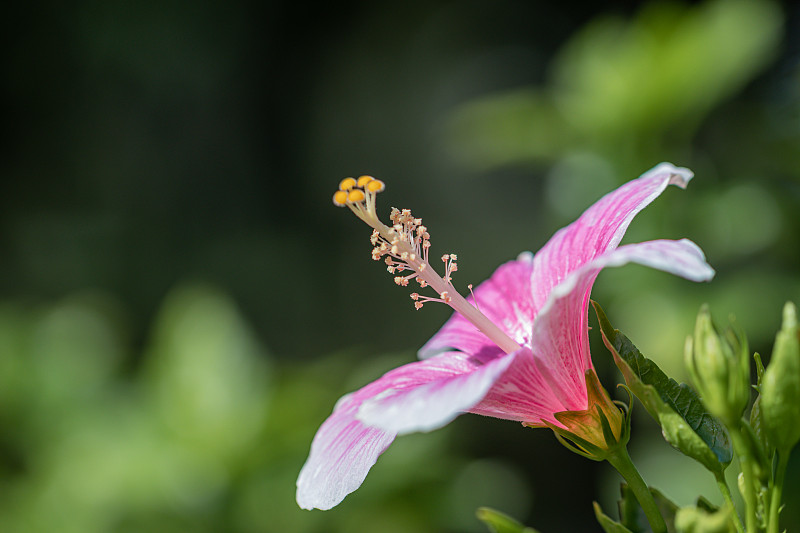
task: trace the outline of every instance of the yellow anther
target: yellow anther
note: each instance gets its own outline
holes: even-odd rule
[[[359,189],[351,189],[347,194],[347,201],[351,203],[357,203],[362,202],[366,199],[364,192]]]
[[[342,190],[339,190],[334,193],[333,198],[333,204],[339,207],[344,207],[348,198],[348,193]]]
[[[355,187],[357,183],[354,178],[349,177],[342,180],[339,185],[339,189],[342,191],[349,191]]]
[[[377,193],[382,192],[385,188],[385,183],[380,180],[375,179],[371,179],[366,185],[366,189],[370,192]],[[363,177],[358,180],[360,184],[360,182]]]
[[[374,180],[373,176],[363,175],[358,178],[357,182],[357,186],[363,188],[370,182]]]

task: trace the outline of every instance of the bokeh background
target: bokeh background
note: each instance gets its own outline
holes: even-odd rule
[[[685,192],[672,187],[634,221],[626,241],[688,237],[702,246],[718,274],[711,284],[698,285],[634,265],[602,273],[593,291],[614,324],[671,375],[684,381],[682,346],[700,304],[707,301],[720,323],[734,313],[756,350],[768,357],[784,301],[800,299],[800,9],[796,3],[741,0],[678,2],[409,1],[400,3],[166,2],[17,3],[4,8],[0,212],[0,529],[4,532],[479,532],[475,508],[488,504],[546,532],[597,531],[590,504],[598,499],[612,515],[619,479],[607,465],[591,463],[563,449],[548,431],[467,415],[439,432],[401,437],[379,461],[360,490],[331,512],[301,511],[294,501],[295,480],[315,432],[339,396],[408,361],[450,314],[442,305],[414,312],[407,294],[370,258],[369,229],[329,200],[340,178],[369,172],[387,181],[380,208],[409,207],[431,228],[434,253],[459,253],[458,286],[481,282],[502,262],[538,247],[600,196],[664,160],[692,168],[697,176]],[[689,504],[698,490],[718,501],[712,477],[668,447],[639,407],[630,448],[646,479],[680,504]],[[800,528],[800,465],[794,458],[784,526]],[[594,333],[594,359],[608,388],[620,380]]]

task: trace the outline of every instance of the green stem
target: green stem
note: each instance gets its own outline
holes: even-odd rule
[[[744,483],[745,520],[746,530],[747,533],[758,533],[758,528],[756,510],[757,504],[756,489],[754,483],[753,458],[750,452],[750,447],[741,432],[740,428],[732,424],[729,428],[735,449],[738,455]]]
[[[744,533],[744,526],[738,514],[734,503],[731,496],[731,493],[723,472],[713,472],[716,479],[717,485],[723,497],[725,502],[728,506],[732,515],[735,526],[738,533]]]
[[[779,514],[781,503],[783,486],[789,455],[789,451],[785,450],[778,451],[778,463],[775,478],[775,482],[772,488],[770,499],[770,506],[767,533],[779,533]]]
[[[625,447],[621,445],[617,450],[607,458],[608,462],[621,474],[636,497],[646,516],[654,533],[666,533],[667,529],[666,524],[647,485],[634,465]]]

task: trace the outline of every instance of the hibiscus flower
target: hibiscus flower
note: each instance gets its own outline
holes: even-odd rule
[[[392,210],[390,227],[381,223],[376,214],[376,195],[384,189],[384,183],[367,176],[343,180],[333,198],[335,205],[346,206],[373,228],[373,259],[383,259],[399,286],[416,283],[435,292],[438,298],[411,294],[416,309],[433,300],[453,306],[455,313],[419,351],[420,361],[401,366],[362,388],[341,398],[312,441],[311,452],[297,479],[297,502],[301,508],[331,509],[361,485],[372,466],[397,435],[438,429],[465,412],[522,422],[525,426],[563,428],[565,420],[584,420],[586,416],[557,416],[566,412],[585,412],[594,394],[589,376],[594,375],[588,340],[588,309],[592,284],[602,268],[632,262],[669,272],[693,281],[708,281],[715,275],[699,247],[689,240],[658,240],[618,246],[632,218],[672,184],[684,188],[693,176],[690,170],[663,163],[603,197],[568,226],[558,231],[536,255],[526,253],[502,265],[466,299],[452,287],[452,274],[458,269],[455,254],[444,254],[445,274],[440,276],[429,262],[430,235],[420,219],[414,218],[408,210]]]

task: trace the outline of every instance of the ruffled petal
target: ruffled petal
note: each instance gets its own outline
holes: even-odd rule
[[[530,425],[542,425],[543,420],[558,424],[552,414],[571,409],[562,402],[557,391],[557,384],[552,383],[538,358],[534,357],[529,348],[524,348],[515,354],[513,360],[504,374],[498,378],[481,401],[469,410],[472,413],[498,418],[523,422]]]
[[[579,362],[586,361],[591,365],[588,348],[587,314],[590,294],[593,283],[602,268],[609,266],[617,267],[632,262],[658,269],[695,281],[707,281],[714,277],[714,271],[706,261],[702,250],[691,241],[684,239],[679,241],[659,240],[622,246],[599,257],[575,271],[551,291],[550,297],[537,317],[529,349],[519,353],[508,369],[495,383],[480,403],[470,410],[475,413],[525,422],[530,425],[541,425],[545,422],[557,424],[552,414],[564,410],[583,410],[588,406],[584,377],[585,368]]]
[[[312,443],[311,452],[298,477],[296,499],[299,506],[304,509],[318,508],[326,511],[337,505],[349,494],[357,489],[363,482],[369,470],[394,439],[395,434],[366,426],[354,417],[360,403],[346,397],[337,406],[334,412],[319,429]]]
[[[618,248],[611,253],[601,257],[592,263],[591,267],[600,269],[606,266],[620,266],[632,262],[674,274],[695,282],[711,281],[715,274],[715,270],[708,264],[701,248],[689,239],[679,240],[657,240],[625,245]]]
[[[418,386],[406,386],[386,391],[382,394],[364,402],[359,411],[357,417],[366,424],[399,434],[421,431],[429,431],[444,426],[460,414],[468,410],[477,404],[513,361],[516,354],[505,355],[487,363],[476,366],[460,352],[450,352],[425,360],[425,365],[445,362],[445,366],[437,370],[442,375],[437,379]],[[469,370],[463,372],[462,365]]]
[[[322,425],[313,439],[309,456],[298,477],[296,499],[301,508],[331,509],[362,484],[368,472],[396,436],[396,432],[385,428],[373,427],[359,420],[358,413],[364,403],[374,399],[389,398],[431,383],[470,373],[482,366],[461,352],[451,352],[423,361],[415,362],[395,369],[359,390],[340,399],[331,415]],[[480,385],[491,373],[483,372],[477,380],[466,380],[471,386]],[[447,405],[448,399],[446,391],[436,399]],[[465,391],[454,391],[453,395],[463,400]],[[454,408],[461,405],[461,401],[451,401],[449,405]],[[468,407],[480,401],[478,396]],[[442,413],[442,408],[437,406],[438,412]]]
[[[632,219],[672,183],[684,189],[693,176],[691,170],[676,167],[668,163],[662,163],[636,179],[607,194],[590,207],[574,222],[558,231],[534,257],[533,288],[534,310],[539,311],[549,298],[550,291],[565,279],[568,274],[616,247],[620,242]]]
[[[530,335],[534,313],[533,308],[531,285],[531,277],[533,266],[533,260],[531,253],[523,253],[515,260],[506,263],[497,268],[490,278],[478,286],[473,292],[480,311],[512,338],[522,345]],[[487,362],[504,354],[500,349],[470,322],[458,313],[454,313],[441,329],[419,350],[418,355],[422,360],[447,350],[456,349],[464,352],[483,362]],[[470,296],[466,299],[474,305],[475,300]]]
[[[518,259],[500,266],[492,276],[475,290],[475,297],[482,312],[521,345],[529,340],[534,319],[549,297],[550,291],[565,279],[568,274],[617,246],[634,216],[662,193],[670,183],[684,188],[694,175],[690,170],[663,163],[606,195],[589,208],[573,223],[559,230],[531,260],[530,254],[522,254]],[[448,321],[419,351],[419,357],[423,359],[450,349],[462,350],[485,362],[502,355],[502,351],[465,318],[456,312]],[[584,358],[576,362],[571,366],[584,370],[591,365],[587,351],[572,353]]]

